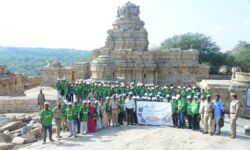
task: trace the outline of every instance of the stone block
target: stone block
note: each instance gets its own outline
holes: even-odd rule
[[[14,144],[8,143],[6,143],[0,142],[0,150],[8,150],[13,148],[14,146]]]
[[[12,141],[13,144],[20,145],[24,144],[25,140],[25,138],[21,137],[14,137],[14,139]]]
[[[0,132],[2,132],[6,130],[12,131],[20,128],[26,125],[22,122],[20,121],[14,121],[16,122],[11,122],[1,127],[0,128]]]

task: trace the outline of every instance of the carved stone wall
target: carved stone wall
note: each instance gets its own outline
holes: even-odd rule
[[[21,74],[16,74],[12,73],[7,70],[7,66],[3,65],[0,65],[0,96],[13,96],[24,95],[25,86],[24,88],[25,80],[26,76]]]
[[[55,86],[55,84],[58,78],[62,79],[63,78],[67,79],[69,81],[73,82],[77,79],[88,79],[90,76],[90,64],[87,62],[77,62],[70,67],[66,67],[62,66],[60,62],[56,61],[50,61],[47,66],[40,68],[42,80],[42,85]]]

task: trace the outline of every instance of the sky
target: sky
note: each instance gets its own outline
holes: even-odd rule
[[[112,28],[112,23],[115,19],[118,6],[122,5],[127,0],[0,0],[0,46],[33,47],[58,48],[72,48],[77,49],[90,50],[104,46],[107,35],[107,30]],[[148,32],[149,43],[149,48],[154,48],[160,45],[165,39],[177,34],[183,34],[189,32],[199,32],[209,36],[220,46],[222,51],[230,50],[241,40],[250,41],[250,0],[130,0],[130,2],[140,5],[140,17],[145,23],[145,27]]]

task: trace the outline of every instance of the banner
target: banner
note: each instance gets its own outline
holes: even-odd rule
[[[170,103],[160,102],[153,102],[141,101],[137,101],[137,114],[138,124],[151,125],[164,125],[173,126],[172,117],[172,110],[171,105]]]
[[[246,107],[249,108],[250,108],[250,88],[248,88],[246,94],[247,94],[246,97],[246,102],[247,100]]]

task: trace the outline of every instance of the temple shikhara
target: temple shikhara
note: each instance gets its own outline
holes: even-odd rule
[[[205,64],[198,64],[198,51],[193,49],[187,50],[173,49],[162,51],[157,50],[151,51],[148,50],[149,41],[148,40],[148,32],[144,27],[144,23],[140,18],[140,7],[132,3],[128,2],[118,8],[116,18],[113,24],[113,28],[107,31],[108,35],[104,47],[94,51],[92,62],[79,62],[69,67],[67,67],[52,65],[41,68],[41,72],[44,84],[49,84],[53,85],[58,77],[60,78],[64,77],[74,82],[77,79],[87,79],[105,81],[122,81],[126,83],[134,82],[153,83],[161,85],[173,83],[176,84],[194,84],[204,78],[208,78],[209,66]]]

